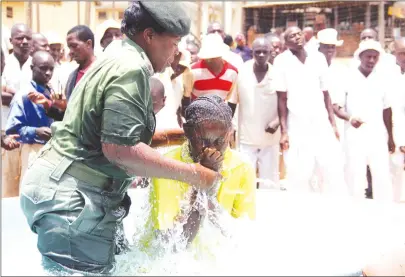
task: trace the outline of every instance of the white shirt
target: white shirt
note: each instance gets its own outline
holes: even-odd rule
[[[4,71],[2,76],[3,76],[7,86],[15,90],[15,91],[19,91],[20,87],[20,84],[24,84],[32,80],[32,72],[31,68],[32,62],[32,57],[30,56],[21,68],[20,64],[14,54],[8,56],[5,62],[5,66]]]
[[[336,62],[336,60],[332,60],[331,64],[328,69],[327,84],[328,82],[328,89],[331,99],[332,103],[335,103],[335,99],[337,100],[341,98],[341,94],[342,96],[345,92],[345,89],[346,75],[348,71],[348,66],[341,64],[343,63]]]
[[[237,89],[229,101],[230,103],[239,104],[238,129],[240,133],[240,143],[262,147],[278,144],[280,137],[280,129],[274,134],[267,133],[265,130],[269,124],[271,122],[277,119],[278,115],[277,108],[277,96],[276,92],[272,87],[271,79],[272,65],[268,62],[268,70],[263,80],[259,84],[253,70],[254,60],[250,60],[245,63],[238,76]]]
[[[10,29],[8,28],[4,25],[2,25],[1,34],[2,39],[2,43],[1,44],[4,55],[4,56],[6,59],[9,55],[9,49],[10,51],[13,47],[10,41],[11,35]]]
[[[229,63],[235,67],[239,70],[240,70],[243,68],[244,62],[241,56],[235,53],[229,49],[229,51],[226,51],[225,55],[222,58]]]
[[[171,76],[173,73],[172,67],[168,67],[165,71],[166,72],[156,75],[162,82],[164,86],[166,99],[165,104],[161,111],[156,114],[156,130],[161,130],[173,128],[180,128],[177,121],[177,110],[180,106],[183,95],[183,75],[179,76],[173,80],[171,80]]]
[[[67,83],[70,74],[75,70],[77,66],[76,63],[63,63],[61,64],[55,63],[55,65],[52,77],[50,81],[50,83],[51,87],[56,91],[54,92],[64,93]]]
[[[318,120],[320,117],[323,121],[329,117],[325,107],[323,91],[328,90],[327,81],[328,71],[328,67],[326,59],[323,54],[313,51],[309,52],[304,64],[289,50],[287,50],[276,57],[274,61],[273,72],[274,79],[273,83],[275,91],[287,92],[287,107],[289,113],[301,118]]]
[[[354,117],[360,118],[364,123],[360,128],[354,129],[349,122],[345,122],[346,135],[350,132],[357,135],[371,139],[386,137],[386,130],[383,118],[383,110],[391,107],[392,100],[390,87],[386,80],[388,75],[385,71],[375,69],[367,78],[357,68],[351,68],[347,75],[345,93],[338,102],[340,107],[344,107],[348,114]]]
[[[6,58],[4,71],[2,75],[2,86],[6,86],[13,89],[17,93],[20,89],[20,85],[29,82],[32,78],[32,71],[31,69],[32,59],[30,56],[21,68],[19,62],[13,53]],[[10,109],[8,106],[2,106],[2,130],[5,130],[7,120]]]
[[[306,51],[319,51],[319,43],[315,36],[314,36],[307,42],[306,43],[304,47]]]

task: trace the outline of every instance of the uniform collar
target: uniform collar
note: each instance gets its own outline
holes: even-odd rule
[[[142,66],[148,73],[151,77],[154,73],[154,70],[152,64],[150,60],[143,49],[140,46],[130,39],[126,37],[122,40],[124,40],[124,42],[136,49],[136,50],[141,56],[145,62],[145,66]]]

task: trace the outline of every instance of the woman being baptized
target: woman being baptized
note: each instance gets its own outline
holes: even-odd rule
[[[168,152],[165,156],[191,164],[197,163],[216,171],[220,172],[223,177],[219,183],[207,191],[202,191],[190,184],[164,179],[153,179],[149,197],[149,214],[146,225],[146,232],[140,239],[146,250],[151,247],[155,241],[161,239],[169,242],[174,237],[181,237],[186,246],[197,243],[196,237],[205,219],[221,230],[221,226],[219,218],[222,212],[235,218],[246,217],[254,220],[255,214],[255,173],[253,167],[241,157],[239,153],[230,149],[229,144],[232,134],[232,112],[230,108],[219,96],[200,96],[190,104],[185,111],[184,133],[187,139],[183,145]]]

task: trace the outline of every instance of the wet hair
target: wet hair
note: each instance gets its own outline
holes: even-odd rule
[[[127,9],[125,10],[123,19],[121,25],[121,30],[125,35],[130,36],[134,36],[139,33],[143,32],[146,28],[152,28],[156,33],[161,34],[166,31],[150,14],[146,9],[142,6],[141,1],[133,1]]]
[[[219,121],[224,123],[227,127],[232,128],[232,110],[228,105],[223,99],[216,95],[208,95],[206,96],[201,96],[196,99],[186,108],[185,113],[185,119],[188,126],[194,126],[202,122],[207,121]]]
[[[231,47],[233,44],[233,39],[231,35],[226,35],[224,39],[224,43]]]
[[[83,42],[90,40],[92,41],[92,47],[94,50],[94,44],[95,40],[94,38],[94,34],[88,26],[84,25],[77,25],[68,31],[67,35],[69,35],[73,33],[76,33],[79,40]]]

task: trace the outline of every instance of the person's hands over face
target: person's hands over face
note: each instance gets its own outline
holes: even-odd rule
[[[200,164],[214,171],[218,172],[221,166],[224,159],[222,153],[215,149],[211,148],[205,148],[200,158]]]

